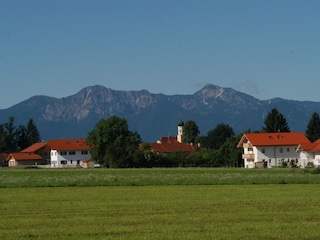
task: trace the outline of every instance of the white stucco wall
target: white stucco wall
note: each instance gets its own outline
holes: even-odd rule
[[[259,162],[267,162],[267,167],[269,168],[274,167],[278,167],[282,165],[282,162],[289,162],[293,159],[297,165],[298,163],[299,165],[299,160],[300,158],[299,153],[296,152],[296,146],[259,146],[257,147],[253,146],[253,148],[249,149],[248,148],[244,148],[244,153],[247,154],[253,153],[255,157],[253,162],[247,159],[244,159],[244,161],[245,167],[250,168],[254,168],[256,163]]]
[[[320,153],[315,153],[314,160],[313,158],[313,163],[315,168],[320,168]]]
[[[89,158],[91,158],[91,154],[90,151],[63,151],[51,150],[50,153],[50,157],[51,167],[55,168],[70,167],[74,167],[83,166],[83,161]]]

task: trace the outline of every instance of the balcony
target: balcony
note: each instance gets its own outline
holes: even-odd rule
[[[242,159],[249,159],[247,160],[252,159],[252,161],[255,157],[255,154],[250,153],[248,154],[242,154]]]

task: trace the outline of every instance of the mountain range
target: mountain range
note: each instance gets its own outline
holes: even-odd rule
[[[184,121],[191,120],[195,121],[199,128],[201,135],[206,135],[208,131],[215,128],[217,124],[222,123],[227,124],[232,127],[235,133],[240,133],[246,130],[262,130],[265,118],[272,108],[276,108],[286,118],[291,131],[305,131],[313,113],[320,112],[320,102],[287,100],[280,98],[275,98],[267,100],[260,100],[231,88],[224,88],[214,85],[208,85],[191,95],[176,95],[154,94],[146,90],[136,91],[119,91],[97,85],[87,87],[75,94],[64,98],[57,98],[45,96],[34,96],[9,108],[0,110],[0,123],[7,123],[10,116],[14,116],[16,125],[25,125],[31,117],[34,121],[43,140],[53,139],[86,137],[88,132],[92,130],[98,121],[114,115],[125,118],[131,131],[136,131],[140,134],[143,141],[156,141],[160,136],[177,135],[177,125],[180,120]]]

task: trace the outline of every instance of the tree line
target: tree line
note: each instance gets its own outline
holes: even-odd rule
[[[241,139],[235,135],[231,127],[225,124],[218,124],[216,128],[208,132],[208,136],[198,136],[199,132],[198,127],[194,121],[187,121],[184,127],[185,134],[183,136],[184,142],[193,140],[201,145],[196,151],[190,154],[182,151],[171,152],[166,155],[161,154],[152,151],[149,143],[142,143],[140,136],[137,132],[130,132],[126,119],[117,116],[113,116],[107,119],[103,119],[98,122],[93,130],[88,133],[87,140],[88,145],[92,147],[92,158],[99,163],[107,167],[116,168],[145,167],[143,168],[154,167],[207,167],[230,166],[239,166],[241,159],[241,150],[235,148],[236,144]],[[188,142],[193,144],[195,142]]]
[[[0,124],[0,152],[7,153],[20,151],[30,146],[35,143],[40,141],[40,134],[32,118],[24,125],[19,125],[17,128],[14,123],[14,117],[10,116],[7,123]]]
[[[87,144],[91,147],[92,159],[98,163],[110,168],[151,167],[240,167],[243,165],[242,154],[242,149],[236,147],[243,134],[252,131],[249,129],[239,134],[235,134],[232,128],[228,124],[220,123],[214,128],[208,131],[206,135],[201,135],[196,122],[189,120],[183,125],[183,143],[189,144],[200,145],[193,153],[189,154],[181,151],[177,151],[164,155],[152,151],[150,145],[142,142],[140,135],[136,132],[130,131],[126,119],[117,116],[113,116],[107,119],[101,119],[87,135]],[[26,125],[14,126],[14,117],[10,117],[8,122],[0,125],[0,152],[17,152],[35,143],[40,141],[40,135],[38,129],[31,118]],[[252,132],[291,132],[286,119],[275,107],[268,114],[264,121],[264,125],[261,130],[255,130]],[[305,133],[308,139],[312,142],[320,139],[320,118],[318,113],[313,113],[308,125]]]
[[[228,124],[220,123],[214,128],[208,131],[206,135],[201,135],[196,122],[189,120],[183,125],[183,143],[192,144],[198,144],[202,147],[197,148],[194,152],[190,154],[180,151],[171,152],[166,155],[161,154],[151,151],[149,143],[142,143],[140,136],[137,132],[130,132],[126,119],[114,116],[107,119],[103,119],[98,122],[92,131],[88,132],[87,142],[92,148],[92,158],[107,167],[115,167],[119,168],[134,167],[237,167],[243,166],[242,153],[242,149],[236,147],[243,134],[252,131],[249,129],[236,135],[233,130]],[[268,114],[264,121],[264,125],[261,130],[255,130],[252,132],[291,132],[287,120],[275,107]],[[306,130],[306,135],[312,143],[320,138],[320,119],[318,113],[313,113]],[[138,145],[142,146],[138,149]]]

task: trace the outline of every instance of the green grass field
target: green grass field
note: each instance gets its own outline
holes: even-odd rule
[[[243,169],[120,169],[116,170],[106,169],[65,169],[53,170],[31,169],[0,169],[1,186],[0,191],[0,239],[298,239],[320,239],[320,206],[319,202],[320,190],[320,175],[311,173],[298,169],[247,170]]]
[[[232,185],[255,184],[320,184],[320,174],[312,174],[314,170],[310,170],[294,168],[290,169],[286,168],[270,169],[251,169],[229,168],[183,168],[149,169],[107,169],[103,168],[99,169],[24,169],[0,168],[0,188],[17,187],[65,187],[69,186],[76,187],[103,186],[147,186],[188,185]]]

